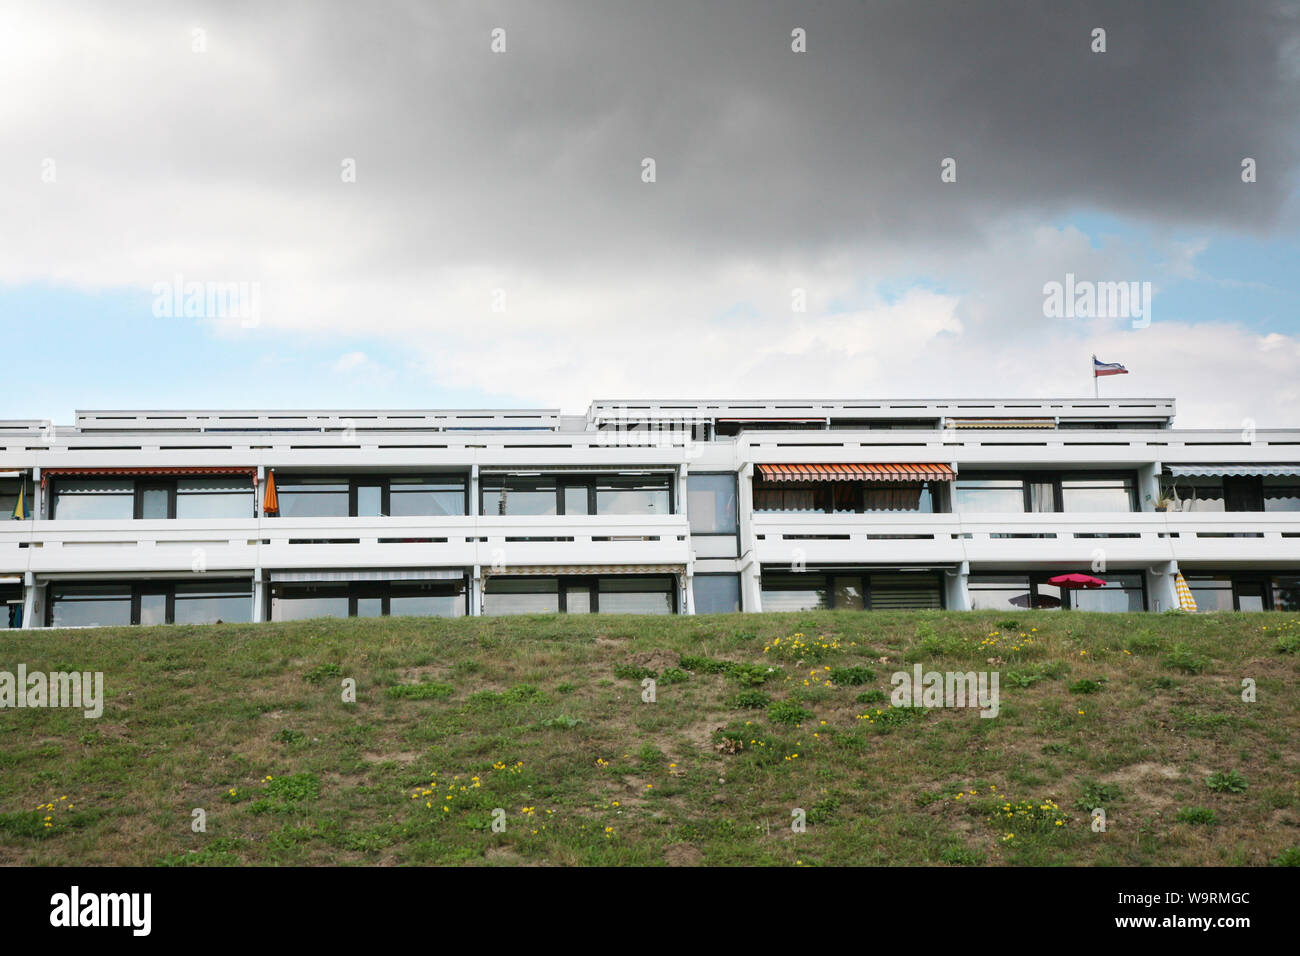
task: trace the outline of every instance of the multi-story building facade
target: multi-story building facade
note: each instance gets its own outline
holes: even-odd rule
[[[425,411],[80,411],[72,428],[41,421],[0,421],[0,508],[21,518],[0,523],[0,628],[280,620],[319,616],[462,615],[550,612],[700,613],[806,609],[1071,607],[1092,610],[1161,611],[1179,606],[1174,581],[1181,572],[1202,610],[1300,610],[1300,431],[1175,430],[1172,399],[594,402],[584,417],[551,410]],[[1072,571],[1105,580],[1096,590],[1063,590],[1048,579]]]

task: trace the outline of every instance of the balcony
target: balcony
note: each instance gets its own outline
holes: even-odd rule
[[[1013,566],[1058,565],[1064,567],[1091,564],[1100,548],[1108,564],[1167,562],[1254,564],[1261,566],[1300,563],[1300,513],[1144,513],[916,514],[755,514],[752,521],[759,563],[785,566],[799,560],[809,564],[954,564],[966,560],[973,564]],[[1225,537],[1246,534],[1252,537]]]
[[[0,524],[0,572],[50,574],[110,572],[125,575],[143,572],[250,571],[254,568],[363,568],[576,565],[686,564],[689,550],[689,528],[685,515],[601,515],[597,516],[500,517],[484,516],[372,518],[272,518],[237,520],[32,521]]]

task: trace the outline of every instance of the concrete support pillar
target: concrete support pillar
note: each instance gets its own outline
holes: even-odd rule
[[[740,573],[742,611],[749,612],[762,612],[761,581],[761,567],[755,562],[751,562],[742,566]]]
[[[469,615],[474,616],[481,616],[483,611],[483,597],[484,581],[481,575],[481,565],[474,565],[469,583],[470,592],[469,601]]]
[[[1163,465],[1159,462],[1141,465],[1138,470],[1138,485],[1137,490],[1138,510],[1146,512],[1154,511],[1160,496],[1160,476]]]
[[[479,488],[480,478],[479,465],[475,464],[471,466],[469,489],[469,498],[467,514],[476,516],[480,514],[480,497]]]
[[[1148,610],[1155,612],[1162,612],[1179,607],[1175,581],[1180,568],[1175,560],[1152,566],[1146,571]]]
[[[965,611],[971,609],[968,586],[969,572],[969,562],[963,561],[956,569],[944,571],[945,604],[946,610],[956,610]]]
[[[41,469],[39,466],[32,468],[33,493],[31,505],[31,513],[35,519],[45,519],[44,502],[45,497],[41,479]]]
[[[44,584],[37,584],[33,573],[29,571],[24,573],[24,591],[22,629],[28,629],[43,626],[45,610],[44,593]]]
[[[264,620],[264,610],[266,606],[265,595],[265,587],[261,568],[256,568],[252,577],[252,606],[251,621],[258,624]]]

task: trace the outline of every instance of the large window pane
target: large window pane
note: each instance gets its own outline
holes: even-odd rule
[[[131,588],[118,585],[99,586],[79,586],[51,587],[51,611],[53,627],[102,626],[131,625]]]
[[[389,615],[394,616],[421,616],[454,617],[464,616],[467,611],[464,582],[421,585],[394,584],[391,593]]]
[[[178,624],[208,624],[220,622],[233,623],[248,623],[251,619],[251,585],[233,582],[228,584],[176,585],[174,605],[174,622]]]
[[[862,578],[858,576],[837,576],[833,578],[834,594],[834,602],[833,607],[838,610],[843,609],[851,609],[862,610],[865,606],[865,599],[863,591]]]
[[[1130,512],[1134,510],[1134,490],[1132,478],[1088,478],[1073,476],[1067,476],[1062,479],[1062,505],[1065,512]]]
[[[713,533],[735,533],[737,529],[737,487],[736,476],[729,474],[687,474],[687,505],[691,532],[696,534]]]
[[[693,576],[693,595],[696,614],[736,613],[740,611],[740,585],[739,576],[735,574],[714,574],[700,575]]]
[[[55,481],[52,505],[52,516],[58,519],[73,520],[129,520],[134,518],[134,485],[131,481],[118,479],[96,480],[60,479]]]
[[[341,480],[328,478],[286,478],[277,482],[277,492],[281,517],[348,517],[350,513],[349,492],[349,482]]]
[[[394,516],[455,516],[465,514],[465,484],[463,478],[393,478],[390,482],[390,513]]]
[[[942,605],[942,594],[938,575],[928,573],[872,573],[869,578],[870,596],[870,605],[873,610],[923,609],[940,609]]]
[[[484,515],[555,515],[557,510],[557,489],[555,477],[515,478],[517,477],[482,479],[482,511]]]
[[[1185,577],[1197,606],[1197,612],[1230,611],[1234,609],[1233,591],[1231,577],[1226,575],[1195,575],[1189,574]]]
[[[600,613],[653,614],[671,614],[673,610],[673,592],[674,584],[672,578],[647,577],[643,578],[600,578],[598,604]]]
[[[828,608],[828,596],[825,577],[820,574],[764,574],[762,578],[762,610],[767,611],[797,611],[823,609]]]
[[[181,519],[208,519],[249,518],[253,516],[255,498],[250,482],[246,479],[214,478],[178,479],[176,498],[176,518]]]
[[[306,585],[292,586],[277,585],[272,588],[272,607],[271,616],[273,621],[285,621],[323,617],[347,617],[349,613],[349,595],[347,587]]]
[[[1272,581],[1274,609],[1279,611],[1300,612],[1300,576],[1277,576]]]
[[[972,610],[1021,610],[1028,609],[1032,602],[1028,575],[973,575],[969,578],[968,586]]]
[[[539,613],[559,613],[559,597],[558,582],[555,578],[541,579],[514,579],[499,577],[488,578],[484,599],[486,614],[501,615]]]
[[[1025,509],[1023,481],[1017,479],[959,479],[955,488],[955,510],[959,512],[980,513],[1021,513]]]
[[[1269,512],[1293,512],[1300,511],[1300,478],[1292,477],[1284,478],[1265,478],[1263,483],[1264,501],[1264,511]]]
[[[596,482],[596,513],[604,515],[634,515],[671,514],[669,480],[667,476],[639,478],[602,478]]]
[[[1144,608],[1142,576],[1138,574],[1108,574],[1106,587],[1090,589],[1070,589],[1070,606],[1074,609],[1084,611],[1113,612],[1142,612]]]

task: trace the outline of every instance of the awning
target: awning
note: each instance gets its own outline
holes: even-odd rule
[[[760,478],[767,481],[780,482],[875,481],[952,481],[956,474],[947,463],[867,463],[863,464],[761,464],[757,466]]]
[[[946,420],[949,427],[960,429],[1053,429],[1057,427],[1056,419],[1052,418],[951,418]]]
[[[1282,465],[1246,465],[1242,464],[1228,465],[1171,465],[1167,467],[1173,477],[1212,476],[1300,476],[1300,464]]]
[[[53,477],[154,476],[226,476],[233,475],[246,476],[256,481],[256,467],[211,467],[181,466],[177,467],[80,468],[55,468],[43,469],[41,475],[42,487],[45,487],[47,478]]]
[[[447,581],[462,580],[467,575],[464,569],[375,569],[371,570],[314,570],[270,571],[270,580],[274,583],[336,583],[402,581]]]
[[[484,577],[492,576],[511,575],[553,576],[562,575],[568,576],[610,574],[667,574],[680,575],[685,573],[685,565],[557,565],[535,566],[511,566],[495,569],[485,565],[481,568]]]

